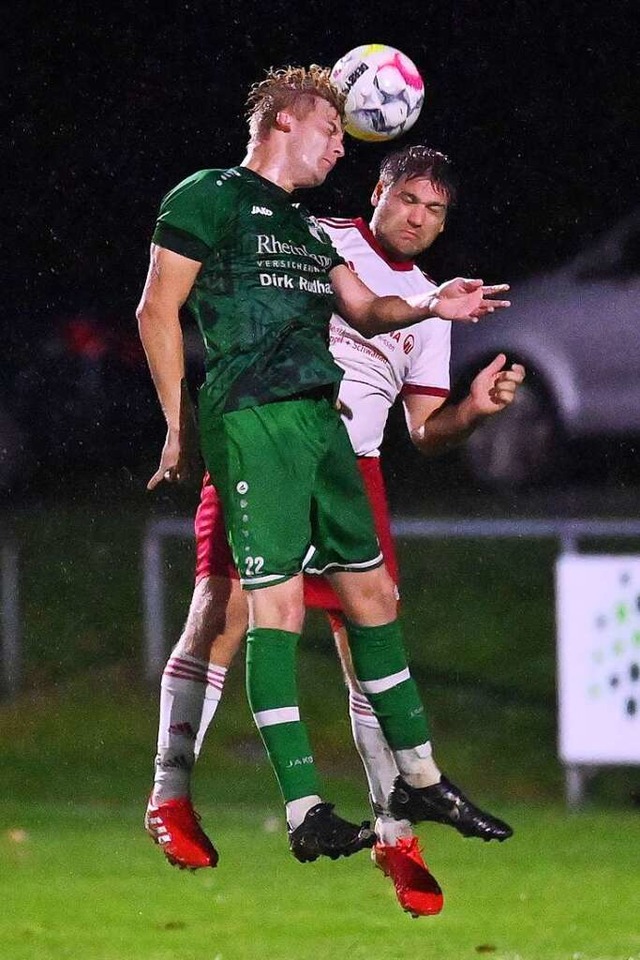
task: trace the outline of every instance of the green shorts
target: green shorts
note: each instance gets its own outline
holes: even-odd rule
[[[273,585],[300,573],[313,557],[313,569],[330,572],[342,570],[366,570],[381,565],[382,559],[369,504],[348,435],[339,415],[330,399],[296,399],[244,409],[201,420],[202,445],[207,467],[222,500],[229,541],[243,587],[250,589]]]

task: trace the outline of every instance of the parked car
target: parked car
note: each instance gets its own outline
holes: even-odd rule
[[[454,325],[453,365],[454,380],[467,384],[475,371],[501,351],[526,365],[528,377],[511,409],[489,421],[469,439],[462,454],[474,478],[487,485],[509,487],[523,486],[551,476],[571,440],[640,436],[640,208],[622,220],[594,244],[561,268],[513,285],[511,309],[487,318],[477,326]]]

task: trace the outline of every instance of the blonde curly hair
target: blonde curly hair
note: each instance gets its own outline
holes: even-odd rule
[[[345,96],[331,80],[330,69],[313,64],[309,68],[289,66],[282,68],[272,68],[267,71],[264,79],[253,84],[250,88],[246,103],[246,112],[251,140],[256,141],[274,126],[277,113],[284,109],[290,109],[299,119],[303,118],[312,109],[317,98],[325,99],[337,112],[343,123]]]

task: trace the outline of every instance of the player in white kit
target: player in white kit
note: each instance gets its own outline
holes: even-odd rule
[[[226,541],[223,517],[216,492],[206,477],[196,518],[196,585],[186,625],[163,673],[155,781],[145,821],[149,832],[171,862],[190,869],[217,864],[217,852],[200,826],[190,800],[190,773],[222,694],[226,671],[245,634],[247,625],[246,605]],[[506,358],[502,354],[477,375],[466,398],[456,405],[443,406],[449,392],[450,322],[433,318],[408,328],[366,339],[335,314],[331,320],[330,347],[335,360],[344,370],[339,396],[343,416],[369,494],[385,564],[397,584],[398,574],[378,453],[391,405],[401,396],[411,440],[425,455],[433,455],[466,437],[487,417],[505,408],[512,400],[525,372],[518,364],[506,370]],[[369,226],[363,220],[321,219],[317,222],[329,234],[339,253],[377,295],[422,296],[437,286],[414,263],[414,258],[429,247],[444,228],[447,210],[456,195],[446,156],[418,145],[391,155],[384,162],[372,198],[374,213]],[[354,739],[367,775],[378,840],[373,851],[374,862],[392,879],[401,907],[414,915],[438,914],[443,904],[442,892],[422,858],[411,824],[398,808],[389,810],[389,799],[399,771],[369,702],[356,683],[338,598],[324,578],[312,575],[305,577],[305,604],[327,611],[349,689],[349,708]],[[459,810],[447,820],[465,835],[483,835],[466,831],[453,822],[458,816],[486,816],[469,802],[467,810]],[[313,574],[312,559],[306,573]]]

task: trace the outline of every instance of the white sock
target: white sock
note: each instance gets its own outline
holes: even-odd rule
[[[382,814],[375,819],[375,832],[379,843],[388,846],[395,846],[399,839],[413,837],[413,827],[409,820],[396,820],[388,814]]]
[[[386,804],[394,782],[399,773],[395,758],[386,741],[379,723],[366,696],[358,691],[349,689],[349,709],[353,739],[363,764],[369,786],[371,801],[384,810],[388,809]]]
[[[204,699],[199,727],[196,738],[194,752],[196,760],[199,756],[203,741],[209,726],[215,714],[221,699],[228,668],[210,663],[207,670],[207,684],[204,694]]]
[[[202,716],[207,677],[208,662],[198,659],[187,654],[171,654],[162,674],[157,751],[152,801],[156,804],[181,796],[190,795],[190,775],[195,759],[195,743]]]
[[[396,820],[387,812],[388,800],[393,784],[399,772],[394,756],[385,739],[380,725],[366,696],[358,691],[349,689],[349,709],[353,738],[364,767],[369,787],[370,797],[378,812],[375,824],[375,831],[380,843],[393,846],[402,837],[407,837],[413,834],[412,826],[408,820]]]
[[[316,805],[322,802],[321,798],[316,795],[309,795],[286,803],[286,818],[289,829],[293,830],[299,826],[303,821],[308,811]]]
[[[433,760],[431,743],[428,741],[413,748],[394,751],[394,756],[400,773],[410,786],[421,788],[430,786],[439,782],[441,778],[441,772]]]

